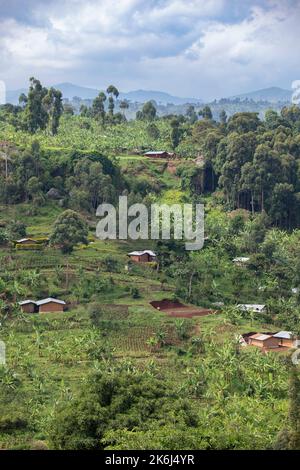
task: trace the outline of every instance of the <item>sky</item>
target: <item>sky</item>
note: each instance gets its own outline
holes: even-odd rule
[[[4,81],[8,90],[27,87],[29,77],[34,76],[47,86],[64,82],[68,82],[103,90],[111,83],[124,92],[139,89],[165,91],[178,96],[201,98],[205,100],[230,96],[271,86],[279,86],[291,90],[291,83],[300,78],[300,0],[91,0],[0,0],[0,80]]]

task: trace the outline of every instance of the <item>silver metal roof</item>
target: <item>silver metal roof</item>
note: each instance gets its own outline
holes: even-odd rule
[[[293,336],[292,332],[286,331],[281,331],[279,332],[274,335],[273,336],[277,338],[288,339],[292,339],[293,337]]]
[[[156,254],[151,250],[144,250],[142,251],[134,251],[127,254],[130,256],[140,256],[144,254],[148,254],[149,256],[156,257]]]
[[[61,300],[53,298],[47,298],[36,302],[36,306],[37,304],[38,306],[46,304],[51,302],[56,303],[63,305],[65,305],[65,302]]]
[[[26,300],[18,302],[18,303],[20,306],[28,304],[32,304],[31,303],[36,305],[36,302],[32,300],[28,299],[29,300]]]

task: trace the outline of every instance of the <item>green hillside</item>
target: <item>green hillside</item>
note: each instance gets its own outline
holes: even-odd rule
[[[113,110],[103,112],[100,101],[77,117],[59,106],[62,98],[32,83],[32,88],[22,107],[1,107],[0,115],[0,340],[5,343],[7,363],[0,365],[0,449],[226,449],[230,450],[249,449],[292,448],[298,435],[298,367],[290,360],[295,348],[242,345],[241,334],[265,333],[269,337],[282,329],[300,336],[300,111],[298,107],[284,108],[280,115],[270,111],[263,122],[255,113],[238,113],[217,123],[208,107],[203,108],[200,120],[191,110],[186,116],[158,118],[149,106],[133,121],[128,122]],[[152,204],[205,204],[205,242],[202,250],[185,251],[185,240],[101,239],[96,238],[97,206],[108,202],[117,207],[119,195],[128,196],[128,205],[143,203],[149,210]],[[18,303],[26,299],[37,300],[48,298],[63,300],[66,304],[65,312],[27,313]],[[158,256],[146,263],[133,262],[127,254],[137,250],[153,250]],[[146,150],[166,150],[172,154],[168,159],[148,158],[143,155]],[[246,311],[239,304],[265,305],[261,311]],[[33,94],[38,107],[29,106]]]

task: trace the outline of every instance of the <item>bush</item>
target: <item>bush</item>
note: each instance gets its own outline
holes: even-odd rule
[[[99,326],[99,324],[103,315],[104,311],[102,306],[101,305],[96,303],[93,303],[89,305],[88,310],[88,314],[92,325],[95,326]]]
[[[0,419],[0,431],[5,432],[11,432],[17,430],[27,428],[28,424],[27,420],[22,416],[16,415],[15,416],[10,413],[9,416],[2,416]]]
[[[138,289],[139,288],[134,287],[133,286],[130,290],[131,297],[134,299],[140,298],[140,293]]]

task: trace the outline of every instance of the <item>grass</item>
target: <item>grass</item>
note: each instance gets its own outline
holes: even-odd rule
[[[52,291],[67,301],[73,301],[69,311],[62,314],[27,315],[23,318],[15,318],[0,326],[0,337],[6,344],[8,370],[15,374],[18,383],[10,389],[0,405],[0,449],[33,448],[39,445],[48,445],[45,430],[56,403],[75,394],[81,389],[83,380],[97,365],[97,358],[89,355],[89,345],[93,351],[102,342],[111,348],[113,361],[129,361],[142,370],[150,365],[158,370],[168,383],[176,384],[176,390],[185,387],[191,371],[198,368],[201,361],[209,360],[204,356],[191,354],[191,338],[201,336],[209,349],[212,343],[216,343],[216,354],[226,341],[234,341],[237,334],[250,331],[271,330],[275,328],[271,325],[264,325],[258,320],[252,323],[245,317],[238,326],[229,324],[222,313],[185,320],[188,335],[182,340],[177,333],[178,319],[172,318],[152,307],[149,302],[171,297],[175,288],[170,281],[162,292],[156,269],[135,265],[129,274],[124,268],[128,261],[127,253],[134,249],[145,248],[145,241],[106,241],[96,240],[83,249],[78,247],[70,256],[62,255],[59,250],[50,247],[41,252],[9,252],[12,259],[11,270],[17,274],[29,268],[37,268],[45,280],[43,287],[27,293],[46,296]],[[0,207],[0,220],[8,221],[16,217],[27,223],[30,235],[48,236],[55,219],[62,209],[53,204],[38,208],[33,216],[27,213],[28,206],[23,204],[18,206]],[[83,277],[87,280],[99,279],[111,282],[110,287],[91,294],[90,298],[77,300],[75,287]],[[23,417],[25,423],[12,431],[2,430],[3,420],[8,413],[10,419]],[[93,327],[89,314],[89,305],[92,301],[102,307],[98,327]],[[161,331],[166,332],[166,345],[160,348],[151,348],[148,343],[149,338]],[[182,195],[179,189],[170,188],[163,193],[163,201],[181,201]],[[109,272],[105,263],[107,256],[118,261],[117,272]],[[286,399],[276,403],[279,416],[283,419],[286,408]],[[130,291],[132,286],[137,287],[140,295],[137,299],[132,298]],[[62,280],[58,280],[56,269],[59,264],[63,266]],[[0,251],[0,260],[7,256],[8,250],[2,247]],[[2,270],[6,270],[10,265],[0,261]],[[241,354],[253,354],[250,350]],[[147,244],[147,248],[152,248],[152,243]],[[81,266],[83,274],[78,271]],[[285,373],[283,368],[280,373]]]

